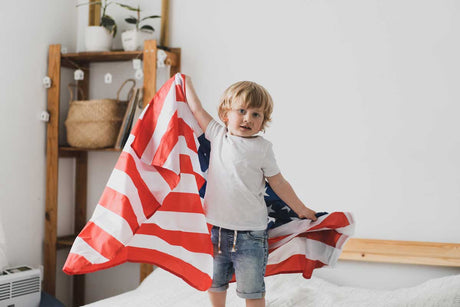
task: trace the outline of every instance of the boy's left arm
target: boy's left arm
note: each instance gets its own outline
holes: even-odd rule
[[[302,201],[300,200],[287,180],[283,177],[281,173],[267,178],[268,182],[270,186],[277,195],[301,218],[307,218],[316,221],[315,211],[312,210],[304,205]]]

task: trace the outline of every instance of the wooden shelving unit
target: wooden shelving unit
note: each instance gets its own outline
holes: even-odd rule
[[[56,253],[58,249],[69,248],[72,244],[74,239],[86,223],[87,207],[87,177],[88,151],[94,149],[76,148],[59,145],[59,136],[62,132],[59,127],[61,68],[84,69],[85,73],[85,79],[79,82],[85,96],[89,97],[89,83],[90,63],[99,62],[109,62],[129,61],[135,59],[143,60],[144,83],[143,85],[144,107],[156,93],[157,54],[158,48],[155,40],[145,42],[143,51],[126,52],[122,51],[104,52],[89,52],[61,54],[61,46],[58,44],[49,46],[48,61],[48,75],[52,81],[52,85],[48,90],[47,102],[50,119],[47,125],[47,130],[46,195],[45,229],[44,248],[44,279],[43,290],[50,294],[55,296],[56,282]],[[58,185],[58,166],[59,158],[75,158],[75,193],[74,234],[61,237],[57,237]],[[82,306],[85,302],[85,282],[84,275],[75,275],[73,283],[73,306]],[[167,57],[165,61],[165,65],[171,65],[170,74],[171,76],[180,70],[180,48],[173,48],[166,51]],[[141,277],[152,268],[147,265],[141,265]],[[104,148],[97,151],[120,151],[113,148]]]

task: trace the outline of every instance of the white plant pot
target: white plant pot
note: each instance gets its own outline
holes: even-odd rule
[[[101,26],[88,26],[85,31],[85,43],[86,51],[110,51],[112,46],[113,37],[107,29]]]
[[[123,32],[121,36],[122,44],[123,48],[125,51],[129,51],[142,50],[144,47],[144,41],[146,40],[153,39],[154,37],[153,33],[133,30],[128,30],[124,32]]]

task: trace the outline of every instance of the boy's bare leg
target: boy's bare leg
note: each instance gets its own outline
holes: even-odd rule
[[[226,297],[227,291],[218,292],[214,292],[208,291],[208,292],[212,306],[215,307],[225,307]]]
[[[265,307],[265,298],[260,298],[262,299],[246,299],[246,307]]]

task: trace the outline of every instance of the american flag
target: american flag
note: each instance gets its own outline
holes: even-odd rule
[[[149,263],[161,267],[178,276],[198,290],[206,290],[211,286],[213,251],[210,235],[211,225],[207,224],[203,209],[203,204],[210,147],[186,102],[184,75],[177,74],[164,84],[141,114],[126,143],[92,216],[74,242],[63,269],[66,274],[84,274],[112,267],[127,262]],[[267,185],[266,201],[269,214],[269,256],[266,276],[281,273],[301,272],[307,279],[311,277],[313,269],[328,265],[334,265],[346,240],[353,233],[354,223],[351,214],[340,212],[321,215],[316,222],[299,218],[276,195]]]

